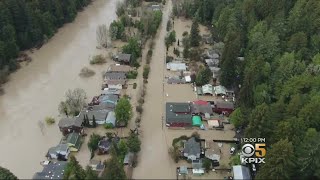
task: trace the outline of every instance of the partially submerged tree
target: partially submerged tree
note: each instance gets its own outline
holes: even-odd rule
[[[106,167],[103,173],[102,178],[102,179],[113,180],[122,180],[127,179],[123,166],[123,163],[118,160],[117,156],[112,156],[112,158],[106,162]]]
[[[90,138],[88,144],[87,144],[89,149],[92,151],[94,151],[98,149],[98,144],[101,139],[101,136],[97,134],[94,133],[90,135]]]
[[[207,67],[200,69],[197,75],[196,74],[196,78],[195,82],[197,86],[202,86],[209,83],[212,77],[212,73],[210,69]]]
[[[96,35],[97,41],[100,46],[106,48],[108,45],[108,30],[105,24],[101,25],[100,24],[97,28]]]
[[[0,166],[0,179],[7,180],[17,180],[18,178],[11,172],[7,169]]]
[[[66,115],[70,115],[77,116],[86,104],[85,100],[86,98],[86,94],[84,90],[79,88],[75,88],[77,89],[71,90],[70,89],[65,93],[66,100],[60,103],[59,106],[59,112],[62,113],[62,112],[66,114]]]
[[[67,165],[64,172],[64,176],[63,179],[74,179],[78,180],[85,179],[86,175],[85,171],[81,166],[74,156],[72,154],[70,157],[70,160]]]
[[[136,153],[140,151],[141,149],[141,142],[137,134],[131,133],[131,134],[128,139],[127,141],[127,145],[130,152],[132,152]]]
[[[132,117],[132,107],[129,100],[128,99],[123,97],[123,98],[120,99],[115,108],[115,113],[117,124],[127,124],[128,122]]]

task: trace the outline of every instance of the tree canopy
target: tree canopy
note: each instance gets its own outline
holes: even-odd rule
[[[52,37],[59,27],[66,23],[74,20],[78,11],[82,9],[89,4],[92,0],[50,0],[32,1],[10,0],[4,0],[0,2],[0,72],[5,71],[13,71],[18,67],[16,60],[19,50],[23,50],[37,46],[40,46],[45,41]],[[0,79],[4,77],[3,73],[0,73]]]
[[[14,180],[18,179],[14,174],[7,169],[2,167],[0,167],[0,179],[9,180]]]
[[[123,124],[121,123],[127,124],[128,122],[132,117],[132,107],[129,100],[125,97],[124,97],[120,99],[115,108],[115,113],[117,124]]]
[[[268,148],[266,163],[258,171],[257,176],[261,178],[308,179],[314,179],[319,178],[319,168],[320,162],[315,154],[319,153],[318,143],[312,141],[317,135],[320,129],[320,119],[318,110],[320,99],[320,60],[319,56],[320,42],[319,28],[320,16],[319,12],[320,6],[320,0],[271,0],[267,1],[259,0],[230,1],[220,0],[185,0],[173,2],[173,14],[189,18],[193,17],[201,23],[211,27],[211,32],[215,42],[224,42],[219,51],[221,56],[220,63],[221,72],[220,83],[225,86],[236,89],[238,107],[231,116],[231,122],[238,127],[243,125],[247,137],[267,137]],[[183,54],[188,56],[188,50]],[[239,57],[245,57],[240,62]]]

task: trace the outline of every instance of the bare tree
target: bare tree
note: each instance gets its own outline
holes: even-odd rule
[[[86,94],[84,90],[79,88],[77,88],[73,90],[68,90],[66,93],[66,101],[60,103],[59,106],[59,112],[67,115],[78,115],[78,113],[82,110],[85,105],[86,101],[85,102],[86,96]]]
[[[108,37],[108,30],[106,25],[104,23],[103,25],[99,25],[97,28],[96,34],[97,38],[97,43],[98,41],[99,46],[106,48],[108,47],[109,40]]]

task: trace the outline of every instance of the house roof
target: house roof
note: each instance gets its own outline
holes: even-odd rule
[[[101,94],[104,95],[114,94],[115,95],[120,95],[121,93],[122,92],[118,89],[112,88],[108,88],[104,90],[102,90]]]
[[[186,83],[187,82],[191,82],[191,77],[192,76],[188,75],[184,77]]]
[[[202,100],[196,100],[198,101],[193,101],[193,104],[198,105],[206,105],[210,104],[206,101]]]
[[[73,118],[63,118],[59,121],[58,126],[61,128],[70,127],[72,126],[81,127],[83,122],[83,119],[75,117],[71,117]]]
[[[207,50],[207,53],[206,53],[209,58],[212,59],[219,59],[219,57],[220,57],[218,53],[217,54],[215,50]]]
[[[192,163],[192,168],[195,169],[202,169],[203,167],[202,160],[193,160]]]
[[[105,83],[105,84],[112,85],[119,85],[117,84],[125,85],[126,84],[126,80],[124,79],[108,79],[110,80],[106,80]]]
[[[197,114],[200,113],[204,114],[206,113],[213,114],[213,111],[211,105],[209,103],[201,105],[202,104],[196,104],[192,103],[191,106],[192,108],[192,112]]]
[[[86,115],[87,115],[90,121],[91,120],[93,119],[93,115],[97,121],[105,121],[108,113],[111,110],[106,109],[102,109],[100,110],[84,110],[80,112],[80,114],[79,118],[82,118],[83,119],[85,114]]]
[[[68,162],[64,161],[59,161],[57,162],[51,162],[47,165],[44,166],[42,171],[34,174],[33,179],[63,179],[64,173],[64,171],[66,167]]]
[[[251,179],[249,168],[241,165],[237,165],[232,167],[233,168],[233,172],[234,178],[236,180],[244,179],[249,180]]]
[[[98,144],[98,147],[105,150],[109,150],[112,143],[113,142],[109,141],[106,137],[105,139],[100,140]]]
[[[90,106],[86,109],[91,111],[102,110],[106,109],[108,110],[112,110],[115,106],[115,104],[111,103],[101,103],[98,105]]]
[[[210,67],[214,67],[219,65],[219,61],[220,63],[219,59],[205,59],[206,64]]]
[[[67,143],[73,144],[73,145],[77,144],[78,140],[79,142],[80,136],[78,133],[72,132],[74,133],[70,133],[67,137]]]
[[[108,72],[124,72],[126,73],[132,70],[133,69],[129,66],[127,65],[123,65],[113,64],[108,68]]]
[[[126,74],[123,72],[106,72],[104,76],[105,76],[106,79],[126,79]]]
[[[166,122],[169,123],[192,123],[192,119],[191,110],[189,103],[172,103],[168,102],[167,104],[166,102]]]
[[[188,170],[187,166],[180,166],[179,171],[179,173],[184,174],[188,174]]]
[[[119,96],[117,95],[110,94],[106,95],[103,95],[99,97],[99,101],[102,103],[106,102],[110,102],[116,104],[116,103],[119,99]]]
[[[185,79],[181,79],[178,77],[170,77],[169,79],[168,77],[167,83],[170,84],[184,84],[186,82]]]
[[[207,85],[203,85],[202,88],[202,93],[205,94],[213,94],[213,86],[210,84],[205,84]]]
[[[115,127],[116,121],[115,113],[112,111],[110,111],[107,116],[106,121],[106,123],[112,123]]]
[[[184,149],[184,153],[188,153],[188,155],[192,155],[197,156],[199,153],[200,155],[201,150],[200,149],[200,142],[197,142],[195,138],[196,137],[192,137],[190,138],[185,142]]]
[[[233,109],[234,109],[234,104],[232,102],[222,101],[216,101],[215,104],[217,108]]]
[[[119,54],[118,57],[118,61],[126,62],[130,62],[131,60],[131,54]]]
[[[185,71],[187,68],[186,64],[181,62],[175,61],[177,62],[171,62],[167,63],[167,69],[171,70],[172,71]]]
[[[223,86],[219,85],[220,86],[215,86],[214,89],[214,93],[217,95],[226,95],[226,93],[227,89]]]

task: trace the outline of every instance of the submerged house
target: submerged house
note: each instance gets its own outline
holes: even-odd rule
[[[32,179],[42,179],[40,180],[47,179],[63,179],[64,173],[66,167],[68,162],[64,161],[53,162],[47,161],[46,164],[43,165],[43,170],[40,172],[35,173]]]
[[[46,156],[49,160],[54,159],[61,161],[65,161],[67,160],[70,153],[70,149],[68,145],[66,144],[60,144],[54,147],[51,147],[48,151]]]
[[[70,133],[74,132],[79,133],[83,133],[83,118],[75,117],[71,118],[63,118],[59,121],[58,125],[60,130],[63,134],[64,136]]]
[[[179,103],[167,102],[166,105],[166,126],[169,127],[191,127],[192,125],[192,121],[191,108],[189,103]]]
[[[167,63],[167,70],[174,71],[186,71],[187,69],[187,68],[186,64],[178,61],[173,61],[175,62],[171,62]]]
[[[184,147],[183,153],[184,157],[185,157],[190,160],[196,160],[200,158],[201,150],[200,146],[200,142],[196,141],[195,137],[192,137],[190,138],[185,142]]]
[[[107,72],[116,72],[127,73],[131,71],[132,69],[130,66],[126,65],[113,64],[108,68]]]
[[[132,59],[131,54],[125,54],[121,53],[123,54],[117,54],[119,55],[115,56],[114,60],[120,62],[121,64],[128,65],[130,64]]]
[[[102,125],[106,123],[107,113],[111,111],[107,109],[102,109],[100,110],[82,110],[80,113],[79,118],[84,119],[85,115],[87,118],[88,116],[89,122],[92,126],[93,120],[93,118],[95,118],[96,124]]]
[[[210,115],[213,114],[213,111],[211,106],[209,102],[201,100],[197,100],[199,101],[195,101],[191,103],[192,113],[192,114],[197,115],[205,116],[203,115],[208,114]]]
[[[98,144],[98,148],[99,154],[104,154],[108,153],[111,147],[112,143],[113,142],[109,139],[107,138],[103,138],[105,139],[100,140]]]
[[[214,105],[213,110],[216,113],[226,115],[230,115],[234,110],[235,109],[234,104],[234,103],[226,101],[216,101]]]

